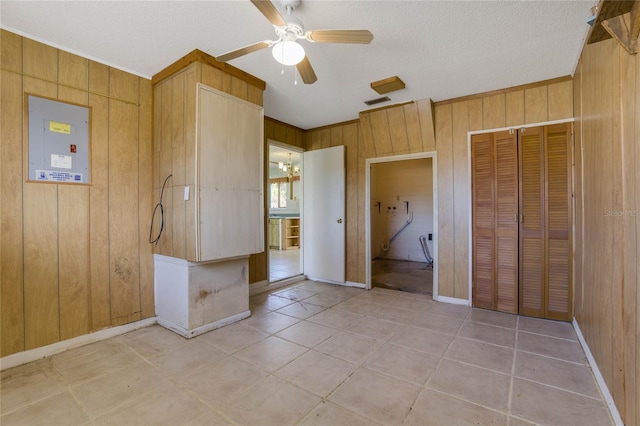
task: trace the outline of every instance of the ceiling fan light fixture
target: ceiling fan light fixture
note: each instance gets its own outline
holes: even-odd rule
[[[304,47],[294,41],[286,40],[275,43],[272,49],[272,56],[280,63],[289,66],[298,64],[304,59],[305,55]]]

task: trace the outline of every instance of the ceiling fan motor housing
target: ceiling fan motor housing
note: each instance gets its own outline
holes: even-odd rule
[[[288,11],[290,7],[292,12],[294,10],[300,5],[300,0],[281,0],[279,1],[283,8]]]

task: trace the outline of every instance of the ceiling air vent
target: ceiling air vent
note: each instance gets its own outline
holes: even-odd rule
[[[364,102],[365,104],[369,106],[385,102],[390,101],[390,98],[387,96],[383,96],[385,97],[382,97],[365,101]]]

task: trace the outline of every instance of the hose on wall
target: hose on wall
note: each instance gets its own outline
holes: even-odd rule
[[[154,208],[151,221],[149,237],[149,243],[157,245],[162,234],[164,227],[164,217],[163,196],[164,192],[167,182],[172,176],[170,173],[165,179],[161,189],[159,202]],[[156,214],[159,210],[160,214],[160,228],[158,234],[155,239],[152,239],[153,231],[153,226],[155,219]]]

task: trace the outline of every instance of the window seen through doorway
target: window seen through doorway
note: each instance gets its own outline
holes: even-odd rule
[[[289,186],[285,179],[284,181],[280,182],[272,182],[270,185],[270,208],[287,208],[288,190]]]

